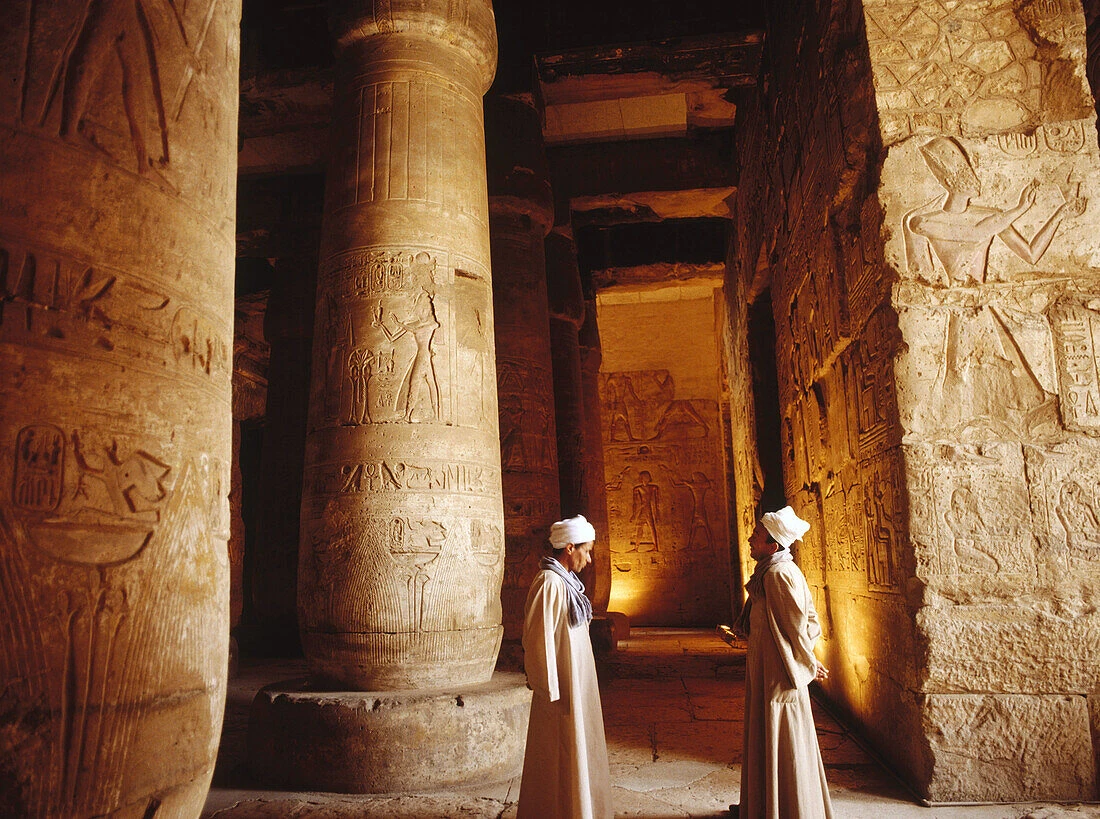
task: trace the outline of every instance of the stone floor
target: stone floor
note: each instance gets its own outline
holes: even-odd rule
[[[612,657],[601,662],[602,694],[616,816],[661,819],[677,817],[722,817],[738,796],[743,688],[743,654],[708,631],[635,629]],[[273,819],[277,817],[423,819],[427,817],[513,819],[520,779],[449,792],[386,796],[280,792],[258,788],[248,780],[244,753],[248,706],[255,692],[266,683],[304,675],[303,662],[244,662],[239,675],[230,681],[225,726],[214,783],[202,816],[223,819]],[[851,733],[815,702],[815,716],[837,819],[1085,819],[1100,819],[1099,805],[1013,804],[924,808],[890,773],[857,744]]]

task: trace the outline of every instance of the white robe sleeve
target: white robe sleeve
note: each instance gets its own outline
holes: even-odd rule
[[[766,573],[764,577],[764,584],[769,626],[790,680],[795,687],[807,686],[816,676],[817,661],[813,651],[820,629],[807,585],[800,571],[794,563],[783,565]]]
[[[544,695],[552,702],[560,699],[558,643],[559,631],[566,625],[568,613],[564,582],[544,570],[537,575],[528,596],[522,641],[524,652],[524,663],[529,685],[535,691]]]

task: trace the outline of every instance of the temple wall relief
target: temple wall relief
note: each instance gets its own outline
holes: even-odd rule
[[[633,623],[663,625],[708,625],[723,621],[729,609],[729,556],[726,514],[725,469],[717,403],[718,385],[710,369],[709,382],[696,367],[695,349],[687,356],[684,348],[703,348],[704,365],[715,358],[717,336],[698,329],[714,325],[715,303],[712,297],[662,305],[602,304],[600,318],[605,361],[600,378],[600,399],[603,410],[604,453],[612,571],[611,608],[629,614]],[[633,331],[642,320],[652,329],[651,344],[627,352],[619,348],[620,334]],[[667,369],[610,369],[641,356],[651,362],[676,362]]]
[[[1082,653],[1100,635],[1100,621],[1088,608],[1100,582],[1094,545],[1100,488],[1096,468],[1098,447],[1096,318],[1100,284],[1096,200],[1100,178],[1093,102],[1085,78],[1085,23],[1079,3],[1045,2],[946,5],[922,2],[866,3],[865,14],[885,155],[878,195],[884,213],[885,259],[896,277],[891,298],[903,342],[896,358],[897,396],[915,565],[914,587],[923,591],[918,622],[929,653],[922,685],[932,761],[928,792],[933,800],[1004,798],[1089,798],[1096,793],[1096,766],[1088,702],[1098,683],[1095,664]],[[997,764],[1008,746],[1027,748],[1018,764]],[[1058,742],[1044,746],[1029,738],[1057,724]]]

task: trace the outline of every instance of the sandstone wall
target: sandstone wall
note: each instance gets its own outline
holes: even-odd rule
[[[892,359],[899,342],[897,320],[889,304],[890,273],[883,264],[880,208],[875,193],[879,144],[874,129],[874,100],[859,2],[774,16],[764,57],[765,82],[740,108],[738,150],[741,173],[736,204],[736,231],[730,259],[728,361],[739,539],[743,576],[752,570],[747,543],[764,480],[759,464],[748,333],[748,301],[769,298],[775,321],[783,479],[787,499],[813,526],[795,555],[813,590],[825,631],[819,654],[833,674],[826,688],[832,701],[849,713],[896,767],[918,783],[927,776],[928,758],[918,697],[923,650],[914,619],[920,604],[908,582],[913,574]]]
[[[1070,2],[903,2],[868,0],[774,20],[764,83],[738,143],[742,171],[731,292],[752,295],[762,267],[771,281],[784,434],[783,459],[788,500],[815,525],[798,556],[825,614],[824,660],[834,671],[827,689],[902,773],[931,801],[1094,797],[1099,497],[1097,331],[1096,131],[1085,71],[1085,23],[1079,6]],[[735,342],[745,317],[735,298],[730,320],[734,426],[745,391],[744,353]],[[740,455],[739,483],[752,460]],[[738,509],[748,514],[739,485]]]
[[[1098,158],[1094,103],[1085,76],[1086,29],[1079,2],[1014,2],[973,3],[867,2],[865,13],[885,153],[879,196],[885,215],[886,259],[898,279],[891,296],[904,342],[897,359],[898,397],[917,586],[924,589],[919,623],[928,643],[928,665],[922,687],[933,768],[928,789],[932,799],[1094,798],[1095,760],[1088,704],[1100,681],[1096,650],[1100,629],[1095,603],[1100,586],[1100,387],[1097,372],[1100,332],[1100,235],[1097,231]]]
[[[716,331],[716,290],[712,284],[694,284],[649,291],[599,293],[599,321],[603,355],[601,382],[606,487],[612,559],[610,609],[625,613],[639,625],[709,626],[728,621],[730,568],[726,516],[725,468],[718,402],[718,337]]]

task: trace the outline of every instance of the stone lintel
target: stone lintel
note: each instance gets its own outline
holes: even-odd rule
[[[537,56],[536,67],[540,88],[547,103],[560,102],[563,97],[578,98],[576,88],[569,81],[583,76],[596,77],[598,81],[586,85],[590,93],[601,93],[594,89],[600,83],[621,81],[624,76],[643,74],[664,77],[705,79],[728,88],[753,85],[758,74],[763,37],[758,31],[678,38],[665,41],[613,46],[602,46]]]
[[[279,133],[244,138],[238,156],[238,171],[241,176],[267,175],[309,171],[323,171],[328,159],[329,128],[326,119],[325,123]]]
[[[559,144],[548,149],[555,195],[559,199],[602,195],[610,191],[627,194],[643,191],[673,191],[732,187],[737,184],[737,170],[731,158],[733,143],[730,128],[708,131],[695,131],[688,137],[673,137],[635,140],[612,143],[579,143]]]
[[[725,268],[724,263],[707,263],[699,264],[662,262],[639,266],[607,268],[591,272],[593,286],[599,289],[601,299],[607,301],[625,300],[630,301],[659,300],[670,300],[701,297],[704,288],[708,297],[715,287],[722,287]],[[690,287],[681,286],[675,282],[690,282]],[[689,291],[700,290],[699,294],[687,295]]]
[[[504,780],[518,775],[522,767],[531,695],[521,673],[496,673],[488,683],[430,690],[344,692],[312,690],[306,680],[292,680],[263,688],[252,702],[248,733],[248,757],[251,770],[262,782],[297,790],[358,793],[424,792]]]
[[[701,218],[731,218],[729,203],[737,188],[731,187],[699,188],[676,191],[640,191],[628,194],[612,194],[574,197],[570,203],[572,215],[571,220],[575,227],[598,225],[602,226],[636,222],[650,222],[668,219]]]
[[[242,80],[240,88],[239,131],[244,139],[283,133],[328,123],[331,117],[333,93],[333,72],[329,66],[297,70],[283,70],[264,72]]]

